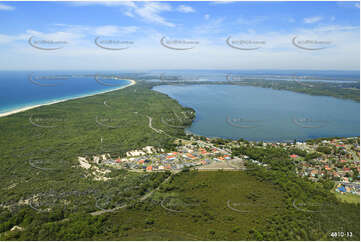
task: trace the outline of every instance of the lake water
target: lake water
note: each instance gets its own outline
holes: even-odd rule
[[[183,86],[163,85],[154,87],[154,90],[164,93],[177,100],[182,105],[196,109],[196,119],[188,130],[195,134],[210,137],[219,137],[236,139],[241,138],[254,141],[283,141],[304,140],[313,138],[337,136],[341,137],[360,136],[360,104],[354,101],[322,96],[311,96],[306,94],[255,87],[224,85],[189,85]]]

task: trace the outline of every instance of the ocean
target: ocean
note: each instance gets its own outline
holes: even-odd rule
[[[118,73],[110,72],[62,71],[36,71],[32,72],[26,71],[0,71],[0,114],[31,106],[44,104],[56,101],[90,95],[119,88],[130,83],[126,80],[113,80],[108,78],[110,75]],[[95,74],[104,75],[102,79],[101,75],[97,80],[94,77]]]

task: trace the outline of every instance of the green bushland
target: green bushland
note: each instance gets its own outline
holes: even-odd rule
[[[21,232],[8,232],[4,238],[15,240],[129,240],[334,240],[330,236],[331,232],[352,232],[354,236],[347,238],[334,238],[338,240],[358,240],[359,236],[359,215],[357,211],[359,206],[339,202],[321,185],[313,184],[307,181],[284,176],[278,171],[258,169],[246,172],[232,171],[199,172],[193,171],[179,173],[173,176],[169,183],[162,185],[160,190],[150,198],[142,202],[135,202],[129,207],[118,211],[97,216],[92,216],[83,212],[70,214],[67,220],[58,221],[52,217],[48,217],[28,209],[19,211],[11,220],[28,229]],[[177,204],[171,203],[172,198]],[[167,201],[161,205],[162,200]]]
[[[19,219],[15,219],[19,213],[30,214],[42,217],[46,214],[56,214],[49,217],[54,221],[63,219],[76,212],[91,212],[97,210],[96,201],[101,208],[107,209],[138,198],[158,186],[170,174],[164,173],[154,173],[150,174],[132,173],[122,170],[107,168],[112,171],[105,176],[113,179],[106,181],[96,181],[79,167],[78,156],[85,156],[89,158],[93,155],[109,153],[112,157],[123,156],[127,150],[142,148],[149,145],[169,150],[174,147],[172,136],[184,136],[184,130],[171,128],[162,124],[161,117],[169,118],[172,112],[181,113],[189,110],[163,94],[152,91],[140,83],[128,88],[107,93],[40,107],[0,119],[0,196],[1,214],[5,214],[0,219],[0,233],[7,231],[19,223]],[[170,135],[158,134],[148,126],[148,116],[153,118],[153,127],[163,130]],[[25,224],[31,224],[31,219],[27,219]]]
[[[334,238],[338,240],[359,240],[359,205],[339,202],[330,191],[333,185],[326,182],[314,183],[294,176],[294,167],[288,157],[290,151],[269,147],[265,148],[248,146],[233,150],[233,155],[245,154],[269,165],[266,169],[249,166],[249,171],[197,172],[188,170],[171,176],[167,183],[163,183],[170,173],[137,173],[114,169],[106,176],[113,179],[106,181],[96,181],[80,166],[76,157],[104,153],[119,157],[129,150],[151,145],[170,150],[174,147],[174,137],[185,137],[184,129],[171,127],[188,125],[194,114],[166,95],[150,90],[152,85],[140,81],[134,86],[113,92],[41,107],[0,119],[0,220],[0,240],[281,240],[331,240],[329,232],[353,232],[353,237]],[[117,207],[126,204],[130,205],[113,213],[106,213],[96,216],[89,214],[95,211]],[[159,186],[159,191],[140,203],[140,198]],[[167,133],[158,133],[150,128],[147,116],[152,117],[152,126]],[[8,231],[16,225],[22,227],[23,231]],[[190,115],[183,118],[177,118],[185,112]],[[223,144],[224,140],[218,139],[216,143]]]

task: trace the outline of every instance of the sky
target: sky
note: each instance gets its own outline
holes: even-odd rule
[[[360,70],[360,2],[180,2],[142,2],[138,1],[132,2],[16,2],[0,1],[0,70],[134,70],[181,69],[258,70],[264,69],[285,70]]]

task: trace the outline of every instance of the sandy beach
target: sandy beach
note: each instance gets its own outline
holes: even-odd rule
[[[26,107],[3,113],[0,113],[0,117],[3,117],[18,113],[22,112],[39,107],[43,106],[50,105],[58,103],[82,98],[110,92],[118,90],[123,89],[136,84],[136,82],[135,80],[125,79],[123,79],[130,82],[129,84],[118,88],[107,91],[100,92],[92,94],[80,96],[78,97],[64,99],[46,103],[37,105],[30,106]]]

